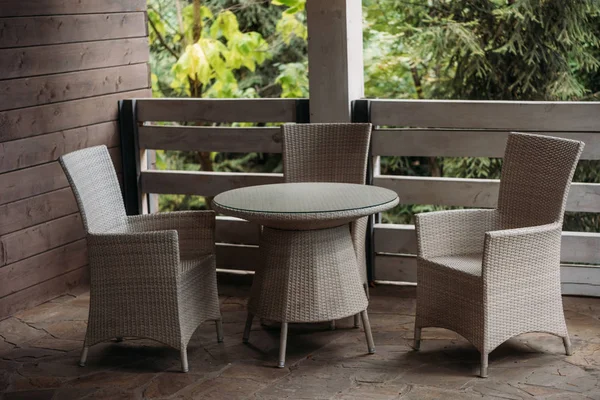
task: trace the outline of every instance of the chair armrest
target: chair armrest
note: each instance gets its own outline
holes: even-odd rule
[[[428,258],[462,254],[481,253],[483,249],[485,232],[496,229],[497,223],[497,211],[492,209],[472,209],[470,210],[455,210],[423,213],[416,215],[416,228],[418,248],[418,255],[423,258]]]
[[[125,281],[126,286],[131,281],[154,281],[164,279],[176,279],[179,274],[179,259],[178,234],[174,229],[167,231],[155,232],[92,234],[87,235],[89,263],[90,261],[92,281],[96,277],[107,280]]]
[[[482,276],[489,284],[506,286],[507,290],[518,290],[519,286],[528,285],[533,281],[549,279],[557,279],[560,283],[560,267],[561,237],[562,227],[560,223],[553,223],[544,225],[495,231],[485,233],[485,239]]]
[[[128,217],[128,231],[139,232],[161,231],[168,230],[177,230],[179,241],[179,249],[182,258],[193,258],[203,255],[214,253],[215,243],[215,211],[181,211],[179,212],[172,212],[131,216]]]

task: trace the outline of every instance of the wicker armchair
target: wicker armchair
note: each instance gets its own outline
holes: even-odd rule
[[[571,346],[565,322],[561,296],[560,267],[561,233],[564,210],[572,177],[584,144],[580,142],[538,135],[511,133],[509,137],[504,158],[497,210],[455,210],[416,215],[418,247],[417,307],[415,329],[415,349],[419,350],[421,329],[425,327],[440,327],[455,331],[472,343],[481,353],[481,377],[487,377],[488,354],[509,338],[524,333],[537,331],[550,333],[563,338],[566,354],[571,355]]]
[[[366,183],[367,166],[372,125],[363,123],[313,123],[309,124],[286,124],[282,125],[283,143],[283,165],[285,182],[334,182],[362,184]],[[350,228],[359,267],[359,272],[368,297],[368,280],[366,266],[366,236],[369,217],[363,217],[352,223]],[[359,319],[359,314],[354,317],[354,325],[358,327]],[[330,324],[335,329],[335,321]]]
[[[84,367],[90,346],[112,338],[139,337],[152,339],[180,350],[183,371],[188,372],[187,345],[193,333],[202,322],[208,320],[216,320],[218,342],[222,341],[223,333],[217,292],[214,245],[215,212],[177,212],[161,214],[126,216],[119,184],[106,146],[96,146],[61,156],[60,161],[74,192],[82,217],[87,236],[91,279],[89,320],[80,365]]]

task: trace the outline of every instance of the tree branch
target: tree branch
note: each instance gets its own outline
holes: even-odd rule
[[[153,30],[157,36],[158,39],[162,46],[174,57],[178,60],[179,59],[179,55],[167,44],[164,38],[160,33],[156,27],[152,19],[148,18],[148,21]]]
[[[410,68],[411,72],[411,73],[414,85],[416,90],[418,100],[419,99],[423,99],[424,97],[422,87],[421,77],[419,75],[416,67],[414,66]]]

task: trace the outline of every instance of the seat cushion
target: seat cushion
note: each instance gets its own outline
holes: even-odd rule
[[[189,259],[181,259],[180,261],[181,273],[185,273],[197,267],[201,267],[208,268],[212,267],[214,256],[212,253],[207,255],[201,256],[197,258]]]
[[[475,276],[482,276],[482,253],[474,253],[472,254],[466,254],[450,256],[434,257],[427,260],[443,266],[448,268],[469,274]]]

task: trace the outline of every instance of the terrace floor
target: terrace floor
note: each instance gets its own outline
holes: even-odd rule
[[[481,399],[600,399],[600,299],[565,297],[564,302],[575,353],[571,358],[564,355],[561,339],[549,335],[535,334],[523,335],[504,344],[491,355],[488,380],[477,377],[479,354],[465,340],[448,331],[437,329],[425,329],[421,352],[411,350],[415,303],[414,288],[382,286],[373,289],[369,312],[377,350],[375,355],[367,355],[363,329],[353,329],[350,320],[338,322],[338,330],[330,331],[327,324],[291,325],[288,340],[287,369],[276,369],[279,331],[276,326],[262,327],[256,322],[248,346],[241,343],[249,286],[220,285],[226,342],[217,345],[213,323],[207,323],[198,329],[189,346],[189,374],[180,373],[179,352],[147,340],[129,340],[100,344],[91,348],[87,367],[81,368],[77,363],[86,325],[89,294],[85,292],[64,296],[0,322],[0,397],[4,399],[239,399]]]

